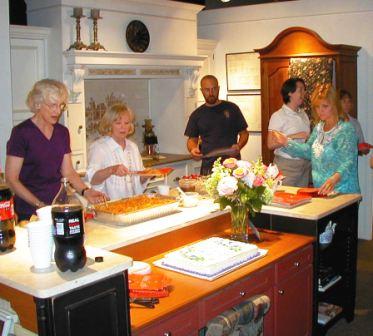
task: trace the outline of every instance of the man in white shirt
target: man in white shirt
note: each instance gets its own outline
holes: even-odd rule
[[[299,107],[303,104],[305,93],[305,84],[303,79],[299,78],[290,78],[282,84],[281,93],[284,104],[279,110],[273,113],[270,119],[268,130],[267,146],[270,150],[274,150],[275,157],[274,162],[278,166],[285,178],[282,183],[285,185],[300,187],[307,187],[309,183],[310,171],[311,166],[310,161],[304,159],[293,157],[288,154],[283,152],[276,144],[273,138],[275,130],[281,132],[290,138],[300,142],[305,142],[310,133],[310,122],[307,114]]]

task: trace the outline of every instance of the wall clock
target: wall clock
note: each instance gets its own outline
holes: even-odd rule
[[[126,31],[126,40],[128,45],[132,51],[137,52],[143,52],[148,48],[150,40],[150,37],[149,32],[147,28],[144,23],[138,20],[132,20],[128,25]]]

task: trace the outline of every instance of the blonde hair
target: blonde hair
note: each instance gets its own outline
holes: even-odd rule
[[[348,121],[348,117],[342,109],[340,100],[338,94],[336,90],[330,82],[325,84],[321,84],[317,85],[311,96],[311,102],[314,122],[317,123],[321,120],[320,119],[316,111],[316,107],[320,100],[327,100],[334,108],[336,112],[339,119],[344,121]]]
[[[110,135],[110,134],[112,130],[112,124],[117,120],[123,115],[128,115],[130,120],[130,126],[129,135],[133,133],[134,133],[134,122],[135,116],[131,109],[125,104],[123,103],[118,103],[110,106],[108,108],[102,118],[99,125],[99,133],[102,135]]]
[[[34,84],[27,97],[26,102],[27,105],[32,112],[35,113],[39,110],[42,104],[48,102],[56,103],[58,100],[62,103],[67,104],[69,95],[67,87],[63,83],[56,80],[50,79],[42,79]]]

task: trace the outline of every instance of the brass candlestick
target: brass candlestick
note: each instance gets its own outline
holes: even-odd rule
[[[81,50],[87,48],[87,47],[81,40],[80,32],[81,30],[80,24],[80,20],[82,17],[86,17],[83,14],[83,9],[81,8],[74,8],[72,17],[76,19],[76,41],[71,45],[70,46],[68,50],[74,49],[77,50]]]
[[[96,51],[101,49],[106,50],[103,45],[101,45],[98,41],[97,34],[98,36],[98,28],[97,21],[98,19],[102,19],[102,17],[100,17],[100,10],[98,9],[91,9],[91,15],[90,19],[94,20],[93,21],[93,26],[94,40],[87,48],[87,50],[94,50]]]

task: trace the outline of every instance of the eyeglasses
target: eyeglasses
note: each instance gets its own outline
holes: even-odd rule
[[[62,103],[58,105],[57,103],[44,103],[50,110],[54,110],[59,109],[61,112],[65,112],[67,109],[67,105],[66,103]]]

